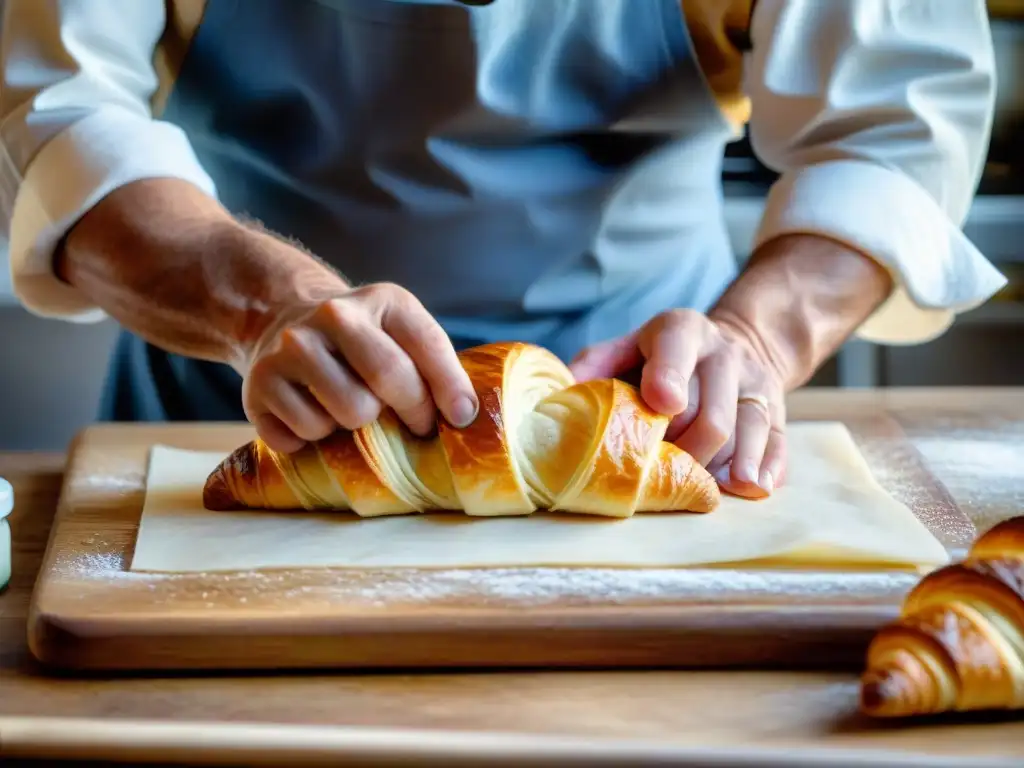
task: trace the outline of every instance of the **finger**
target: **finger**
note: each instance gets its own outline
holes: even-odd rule
[[[700,403],[700,377],[695,374],[689,379],[687,405],[684,411],[672,419],[663,439],[668,442],[675,442],[682,435],[685,430],[691,426],[699,411]]]
[[[699,412],[690,426],[675,443],[706,467],[728,442],[735,428],[737,411],[739,368],[735,358],[730,355],[720,354],[711,357],[701,363],[698,369],[701,402]]]
[[[300,438],[278,418],[271,413],[261,413],[252,420],[260,439],[271,449],[280,453],[290,454],[302,448],[307,442]]]
[[[574,358],[569,367],[577,381],[583,382],[588,380],[618,377],[625,372],[637,367],[644,361],[637,345],[637,333],[633,333],[585,348]]]
[[[759,400],[757,396],[751,398],[740,397],[737,407],[737,420],[735,432],[735,449],[731,458],[728,480],[728,490],[739,495],[754,498],[761,498],[771,494],[774,490],[774,483],[771,479],[761,485],[761,470],[771,430],[771,417],[766,397]]]
[[[776,488],[783,486],[787,479],[788,454],[785,427],[787,422],[786,400],[784,394],[780,393],[770,399],[770,407],[772,427],[762,464],[760,482],[763,485],[770,482]]]
[[[770,432],[760,471],[759,484],[763,487],[772,487],[773,490],[784,485],[786,481],[787,458],[787,449],[785,433],[783,427],[773,427]]]
[[[669,312],[658,316],[644,327],[639,338],[639,348],[645,359],[641,383],[641,393],[646,403],[656,411],[669,415],[676,415],[687,409],[689,383],[699,358],[705,351],[707,332],[707,320],[697,313],[683,312]]]
[[[370,423],[379,417],[382,405],[378,398],[332,354],[324,337],[312,329],[299,326],[287,329],[281,335],[281,354],[287,367],[285,374],[292,381],[305,386],[311,394],[338,425],[350,430],[355,430]]]
[[[436,423],[436,410],[431,395],[416,366],[407,353],[383,330],[366,322],[357,322],[349,325],[336,336],[336,342],[346,362],[362,379],[371,392],[383,403],[391,407],[414,434],[423,436],[431,433]]]
[[[466,427],[476,419],[480,403],[471,382],[447,334],[433,316],[418,301],[410,300],[403,306],[389,307],[382,317],[382,327],[408,355],[426,382],[433,402],[451,424],[459,428]]]
[[[730,483],[730,467],[736,447],[736,429],[726,442],[719,450],[717,454],[708,462],[707,467],[708,471],[715,476],[723,486]]]
[[[258,419],[267,412],[280,420],[292,433],[295,437],[304,442],[311,442],[327,437],[336,429],[335,421],[311,396],[304,394],[293,384],[280,377],[272,377],[262,383],[258,395],[263,407],[256,415]]]

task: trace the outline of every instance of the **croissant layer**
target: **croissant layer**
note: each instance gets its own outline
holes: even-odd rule
[[[613,378],[577,383],[568,368],[549,351],[526,343],[487,344],[461,352],[460,359],[480,399],[480,414],[470,426],[458,430],[441,419],[435,438],[415,438],[388,409],[375,422],[355,431],[341,430],[290,455],[277,453],[258,439],[236,449],[210,474],[203,491],[207,509],[350,510],[365,517],[454,509],[475,516],[528,515],[539,509],[628,518],[637,511],[670,511],[711,512],[721,499],[713,477],[687,453],[663,440],[669,419],[647,408],[636,389]]]
[[[995,527],[976,541],[964,562],[941,568],[925,576],[904,599],[900,618],[877,633],[870,646],[861,686],[861,708],[869,714],[885,718],[959,711],[1024,708],[1024,517],[1015,517]]]

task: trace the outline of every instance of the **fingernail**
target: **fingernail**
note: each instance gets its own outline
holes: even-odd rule
[[[726,465],[711,473],[720,486],[728,486],[731,482],[731,470],[729,465]]]
[[[461,396],[454,403],[452,409],[452,424],[460,429],[468,426],[476,419],[478,409],[478,405],[476,401],[467,396]]]
[[[752,461],[747,461],[733,467],[733,476],[737,482],[752,484],[758,484],[757,468]]]
[[[775,487],[775,482],[772,474],[768,469],[761,472],[758,485],[769,494],[774,492]]]

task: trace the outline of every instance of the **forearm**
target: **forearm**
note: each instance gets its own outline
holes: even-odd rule
[[[153,179],[135,182],[114,191],[92,209],[74,226],[57,254],[55,267],[59,276],[124,326],[149,342],[174,353],[240,366],[279,309],[314,305],[346,289],[344,281],[312,257],[273,236],[238,222],[215,200],[187,182],[174,179]]]
[[[802,385],[885,300],[894,286],[889,273],[870,258],[836,241],[813,235],[788,235],[767,242],[755,253],[747,267],[710,312],[709,316],[732,331],[743,335],[773,368],[788,391]]]

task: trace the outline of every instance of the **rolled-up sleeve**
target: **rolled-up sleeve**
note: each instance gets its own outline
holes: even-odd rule
[[[21,303],[35,314],[84,322],[102,319],[105,314],[80,293],[54,276],[53,252],[71,227],[94,205],[118,187],[143,178],[172,177],[190,181],[211,195],[217,195],[214,183],[201,166],[184,132],[176,126],[153,118],[149,102],[159,84],[152,60],[168,16],[164,0],[6,0],[3,7],[3,37],[0,55],[2,82],[0,89],[0,186],[3,224],[8,241],[12,285]]]
[[[893,275],[895,289],[888,299],[857,331],[858,337],[889,344],[922,342],[938,336],[950,326],[956,314],[979,306],[1005,285],[1005,279],[961,231],[976,192],[987,151],[995,99],[994,56],[984,0],[759,0],[753,14],[744,86],[752,101],[751,143],[760,160],[781,174],[770,193],[754,247],[783,234],[813,233],[839,240],[879,262]]]

